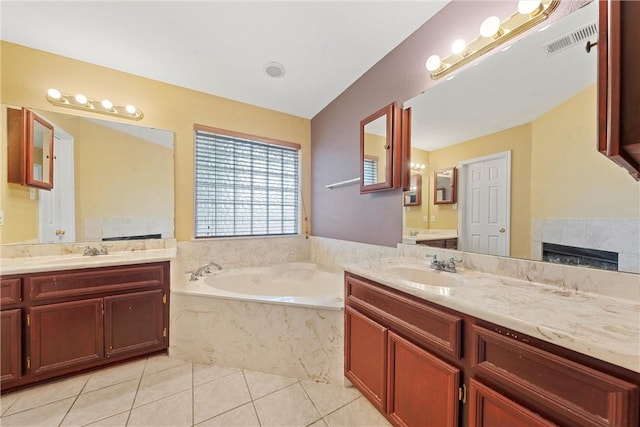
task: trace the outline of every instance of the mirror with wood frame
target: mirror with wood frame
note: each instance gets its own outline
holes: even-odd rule
[[[434,204],[452,204],[456,202],[456,167],[451,167],[434,171],[434,186],[433,190],[434,198]]]
[[[421,198],[422,196],[422,176],[419,174],[412,174],[410,177],[409,186],[409,190],[404,192],[404,206],[420,206],[422,202]]]
[[[367,117],[360,122],[360,150],[361,154],[360,165],[360,190],[361,194],[398,188],[400,184],[400,159],[399,154],[401,146],[395,135],[400,135],[397,129],[400,124],[398,113],[395,103],[391,103]]]

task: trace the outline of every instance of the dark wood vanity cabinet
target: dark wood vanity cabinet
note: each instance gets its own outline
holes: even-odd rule
[[[169,262],[143,264],[27,274],[16,277],[2,278],[2,296],[13,294],[25,295],[20,301],[2,306],[2,391],[38,381],[72,373],[147,354],[164,351],[168,348],[168,328]],[[9,290],[5,284],[17,285],[20,290]]]
[[[442,248],[451,249],[457,249],[457,238],[448,238],[446,239],[440,239],[420,240],[416,241],[416,244],[424,245],[426,246]]]
[[[640,1],[601,0],[599,6],[598,71],[599,151],[627,170],[636,180],[640,180],[640,97],[640,43]]]
[[[395,426],[471,426],[475,427],[562,426],[613,426],[636,427],[640,421],[640,374],[586,356],[434,304],[347,272],[345,278],[345,375]]]

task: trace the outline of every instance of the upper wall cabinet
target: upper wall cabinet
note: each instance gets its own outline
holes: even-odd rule
[[[640,52],[637,47],[640,39],[640,2],[632,1],[610,1],[600,1],[599,20],[598,65],[599,129],[599,151],[626,169],[636,180],[640,180],[640,108]]]
[[[403,154],[409,151],[402,145],[408,145],[407,138],[403,138],[402,125],[402,115],[396,104],[392,103],[367,117],[360,122],[360,150],[361,154],[360,177],[360,190],[361,194],[389,190],[408,186],[408,182],[404,182]]]
[[[7,108],[8,182],[49,190],[53,189],[54,130],[52,125],[26,108],[19,109]]]

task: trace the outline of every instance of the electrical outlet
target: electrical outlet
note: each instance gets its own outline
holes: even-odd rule
[[[431,222],[434,223],[436,222],[436,216],[434,215],[432,216],[431,217]]]
[[[0,226],[4,225],[4,211],[2,210],[0,210]]]
[[[30,187],[29,192],[30,190],[29,197],[31,200],[35,200],[36,198],[36,190],[35,188],[31,188]]]
[[[425,214],[425,216],[423,216],[423,222],[426,223],[428,222],[428,218]]]

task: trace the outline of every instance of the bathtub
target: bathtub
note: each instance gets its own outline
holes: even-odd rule
[[[170,351],[172,356],[196,362],[209,363],[340,385],[344,385],[343,368],[343,318],[344,298],[342,270],[326,268],[309,262],[296,262],[262,267],[247,267],[215,271],[195,281],[189,281],[187,274],[172,283],[171,304]]]

